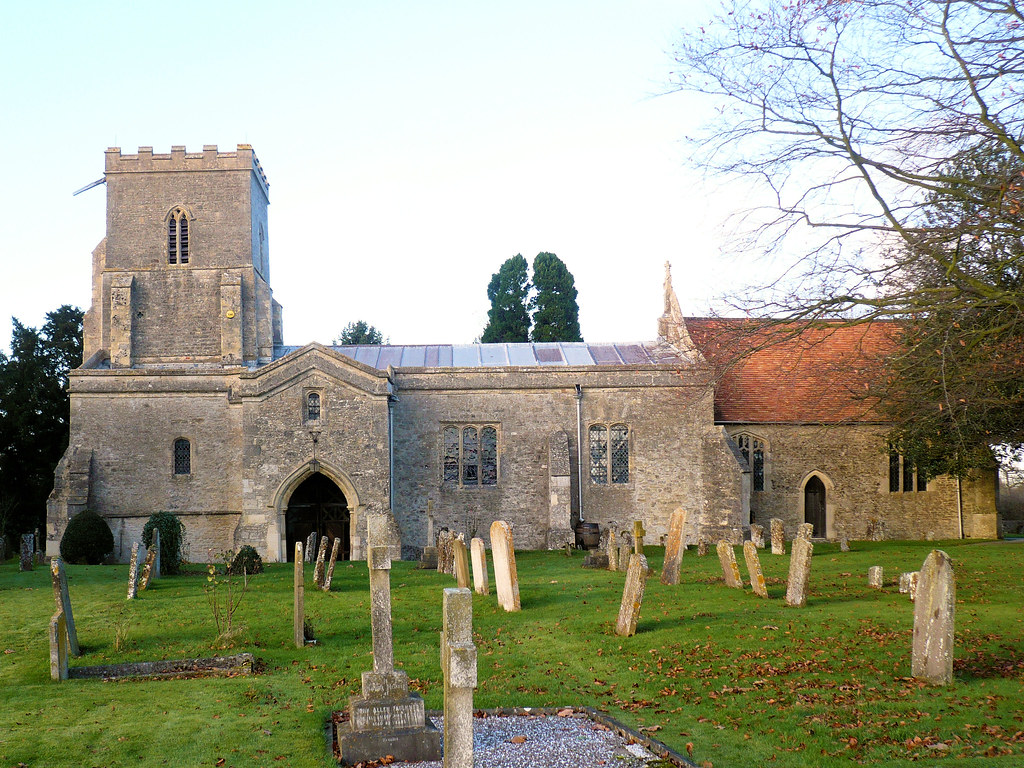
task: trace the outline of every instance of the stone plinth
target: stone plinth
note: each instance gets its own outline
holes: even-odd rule
[[[665,546],[666,548],[663,568],[660,580],[663,585],[675,585],[679,583],[682,558],[685,551],[685,536],[684,532],[687,514],[683,509],[676,509],[671,516],[668,533]]]
[[[474,586],[476,593],[485,595],[489,594],[489,581],[487,567],[487,558],[485,544],[483,540],[479,538],[473,538],[471,541],[471,551]]]
[[[648,567],[645,555],[631,554],[629,558],[628,570],[621,603],[616,625],[615,634],[621,636],[628,637],[635,634],[641,606],[645,590]]]
[[[806,603],[806,596],[810,573],[813,545],[810,540],[802,537],[797,537],[792,544],[791,558],[786,596],[786,604],[795,607],[803,607]]]
[[[723,572],[724,579],[727,586],[731,588],[743,589],[743,582],[732,545],[725,541],[719,541],[717,545],[717,552]]]
[[[753,541],[748,541],[744,543],[744,556],[750,579],[752,588],[755,594],[763,598],[769,598],[765,581],[759,559],[758,549]]]
[[[494,563],[494,567],[497,597],[499,605],[508,612],[519,611],[521,607],[514,548],[511,530],[506,521],[494,521],[490,529],[491,546]]]
[[[948,555],[940,550],[933,550],[925,560],[919,574],[915,605],[912,654],[912,676],[935,685],[950,685],[953,681],[953,659],[955,604],[955,583],[952,563]]]

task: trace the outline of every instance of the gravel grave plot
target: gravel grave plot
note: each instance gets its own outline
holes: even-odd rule
[[[615,766],[619,768],[643,768],[659,758],[639,744],[631,744],[605,726],[592,721],[585,714],[573,713],[565,716],[551,715],[503,715],[474,718],[474,768],[590,768],[594,766]],[[414,768],[441,768],[442,761],[429,761],[394,764]],[[436,716],[429,719],[443,732],[443,717]]]

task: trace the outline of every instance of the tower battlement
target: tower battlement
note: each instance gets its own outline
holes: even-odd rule
[[[140,146],[136,154],[124,154],[119,147],[109,147],[105,153],[105,173],[134,173],[180,171],[198,171],[253,170],[262,183],[265,193],[270,188],[267,178],[255,153],[250,144],[238,144],[235,151],[220,152],[217,145],[204,145],[201,152],[187,152],[185,145],[172,145],[170,153],[154,153],[151,146]]]

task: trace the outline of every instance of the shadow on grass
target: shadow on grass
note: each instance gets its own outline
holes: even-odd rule
[[[1024,650],[1003,644],[999,651],[981,650],[970,652],[967,658],[955,658],[953,665],[956,676],[960,678],[989,679],[995,678],[1002,679],[1019,679],[1024,680]]]

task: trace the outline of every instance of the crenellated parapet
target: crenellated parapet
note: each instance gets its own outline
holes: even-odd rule
[[[266,194],[269,189],[269,182],[255,153],[250,144],[238,144],[234,152],[220,152],[217,145],[204,145],[201,152],[187,152],[185,145],[172,145],[170,153],[154,153],[152,146],[139,147],[136,154],[126,154],[118,147],[109,147],[105,153],[105,173],[154,173],[174,171],[211,171],[252,170],[260,181]]]

